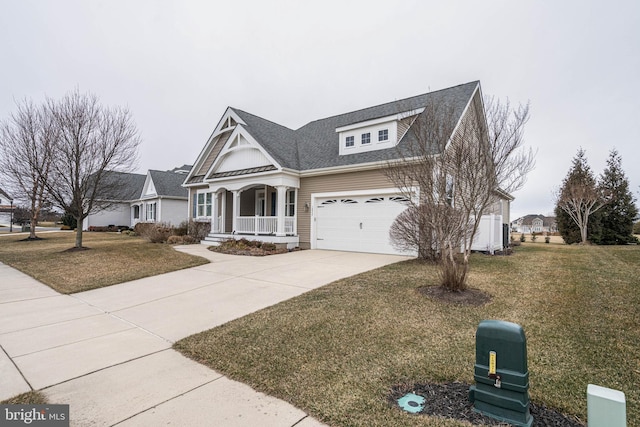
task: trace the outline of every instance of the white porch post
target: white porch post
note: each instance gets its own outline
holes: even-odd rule
[[[277,219],[276,236],[285,236],[285,209],[287,186],[277,186],[277,211],[276,209]]]
[[[216,192],[211,195],[212,200],[211,213],[211,233],[218,232],[218,227],[219,227],[217,219],[218,203],[218,193]]]
[[[294,188],[294,209],[293,230],[293,235],[297,237],[297,226],[298,206],[298,188]]]
[[[239,190],[232,190],[233,197],[232,200],[232,232],[236,232],[237,230],[237,219],[239,215],[240,211],[240,197],[241,191]]]
[[[221,194],[221,216],[220,214],[221,219],[219,227],[219,231],[220,233],[224,233],[226,229],[226,190],[222,190],[224,191]]]

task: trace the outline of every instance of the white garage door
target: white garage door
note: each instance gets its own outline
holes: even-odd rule
[[[315,230],[316,249],[324,249],[388,254],[400,254],[392,246],[389,239],[389,229],[396,217],[407,208],[406,199],[398,195],[377,195],[373,196],[359,196],[329,197],[317,199],[315,204],[316,212]]]

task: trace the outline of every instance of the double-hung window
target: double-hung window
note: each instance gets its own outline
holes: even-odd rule
[[[146,206],[146,221],[155,222],[156,220],[156,204],[155,202],[153,203],[148,203]]]
[[[287,190],[285,204],[285,216],[291,217],[295,216],[295,190]]]
[[[211,216],[212,208],[212,193],[198,193],[197,200],[197,216],[201,217],[206,216]]]

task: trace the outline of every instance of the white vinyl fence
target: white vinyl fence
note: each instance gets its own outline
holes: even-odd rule
[[[502,250],[503,248],[503,238],[502,233],[503,229],[502,224],[502,216],[491,214],[482,216],[479,224],[477,233],[471,246],[471,250],[476,251],[485,251],[491,253]]]

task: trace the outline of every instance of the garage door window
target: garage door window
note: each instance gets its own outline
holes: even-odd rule
[[[410,201],[407,197],[403,196],[393,196],[395,197],[390,197],[389,200],[392,201],[406,204],[410,202]]]
[[[372,198],[365,201],[365,203],[379,203],[384,201],[384,198],[378,197],[374,198]]]

